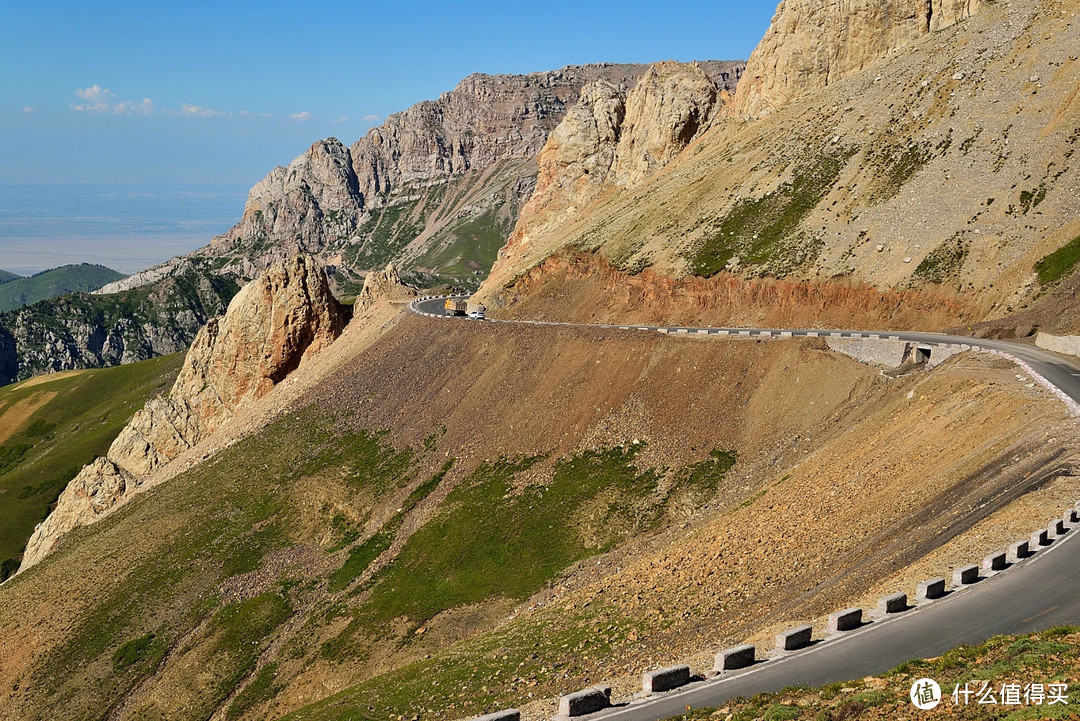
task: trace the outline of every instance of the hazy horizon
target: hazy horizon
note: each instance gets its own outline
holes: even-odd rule
[[[205,245],[215,236],[224,232],[240,219],[248,188],[236,185],[183,184],[168,186],[141,184],[38,184],[34,185],[0,185],[0,268],[24,276],[66,264],[87,262],[101,264],[123,273],[130,274]]]

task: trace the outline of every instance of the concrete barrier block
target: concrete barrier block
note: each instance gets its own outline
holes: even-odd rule
[[[907,596],[905,593],[899,592],[881,598],[878,603],[878,611],[885,614],[890,614],[904,611],[908,609]]]
[[[1067,531],[1064,519],[1057,519],[1048,524],[1048,534],[1051,536],[1063,536]]]
[[[670,690],[688,684],[690,679],[690,667],[686,665],[677,665],[648,672],[642,675],[642,692],[647,693],[656,693]]]
[[[840,632],[852,630],[857,628],[862,624],[863,612],[862,608],[849,608],[831,614],[828,619],[828,630],[835,632]]]
[[[778,650],[795,650],[809,645],[812,635],[812,628],[809,624],[793,628],[781,633],[776,636],[776,645]]]
[[[724,650],[717,653],[715,660],[715,667],[718,671],[739,669],[751,666],[755,663],[755,646],[747,644],[733,647]]]
[[[993,553],[985,557],[982,563],[982,568],[985,570],[990,570],[994,571],[1003,570],[1007,564],[1007,554],[1003,552],[998,553]]]
[[[1040,547],[1049,545],[1048,533],[1046,529],[1041,529],[1032,533],[1029,544],[1029,550],[1034,551],[1038,550]]]
[[[946,585],[946,580],[941,577],[936,577],[919,583],[916,590],[916,597],[917,601],[922,601],[940,598],[945,595]]]
[[[978,580],[979,576],[979,566],[972,564],[953,569],[953,582],[954,586],[968,585]]]
[[[1069,510],[1066,515],[1065,518],[1068,523],[1073,524],[1077,523],[1080,519],[1080,511],[1074,508]]]
[[[610,687],[603,686],[590,688],[560,697],[558,708],[558,715],[565,717],[581,716],[602,710],[610,705]]]
[[[1008,558],[1012,561],[1017,561],[1030,556],[1029,541],[1019,541],[1010,545],[1008,553]]]
[[[471,721],[520,721],[520,712],[516,709],[509,709],[476,717]]]

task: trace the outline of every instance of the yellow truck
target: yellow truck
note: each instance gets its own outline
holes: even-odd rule
[[[448,298],[444,304],[444,311],[446,316],[466,316],[468,309],[468,304],[465,298]]]

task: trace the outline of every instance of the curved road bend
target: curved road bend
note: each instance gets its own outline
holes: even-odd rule
[[[609,709],[592,717],[615,721],[653,721],[686,712],[686,707],[717,707],[732,698],[781,689],[793,685],[817,686],[881,673],[909,660],[937,656],[958,645],[980,643],[997,634],[1024,633],[1063,624],[1080,624],[1080,541],[1080,524],[1069,524],[1067,533],[1030,557],[937,600],[925,602],[910,610],[865,624],[860,629],[828,638],[800,651],[791,652],[742,670],[725,672],[713,680],[698,682],[668,693]],[[1024,345],[1002,341],[956,337],[932,333],[840,331],[840,337],[882,337],[926,344],[960,344],[1004,352],[1021,359],[1073,400],[1080,401],[1080,370],[1053,354]],[[748,333],[752,336],[828,336],[836,331],[760,329],[682,328],[602,325],[607,328],[680,331],[701,335]],[[442,316],[442,298],[414,301],[413,312]],[[523,321],[486,321],[528,323],[546,325],[590,325]]]

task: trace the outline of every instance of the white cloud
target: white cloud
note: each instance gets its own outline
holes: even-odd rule
[[[87,102],[83,103],[72,103],[71,108],[76,111],[83,112],[102,113],[111,111],[113,106],[112,101],[117,96],[109,90],[97,84],[95,84],[84,89],[75,89],[75,96]]]
[[[375,122],[380,120],[380,116],[376,114],[370,114],[363,116],[363,120],[367,122]]]
[[[153,101],[149,98],[145,98],[138,103],[131,101],[125,101],[114,105],[113,112],[120,114],[131,114],[150,115],[155,113],[157,109]]]
[[[23,114],[32,114],[37,112],[39,108],[35,107],[25,106],[21,109]]]
[[[145,98],[141,101],[125,101],[115,102],[117,95],[108,89],[95,84],[84,89],[75,89],[75,95],[86,102],[71,104],[71,109],[78,112],[99,113],[109,113],[121,115],[139,114],[144,115],[151,115],[158,111],[152,99]]]
[[[306,121],[312,119],[313,115],[308,111],[304,110],[291,116],[294,121]]]
[[[331,123],[344,123],[349,121],[351,119],[347,116],[343,116],[336,118],[332,119]]]
[[[181,114],[186,117],[210,118],[217,117],[224,117],[231,116],[232,113],[225,111],[217,110],[201,106],[186,103],[182,103]]]

